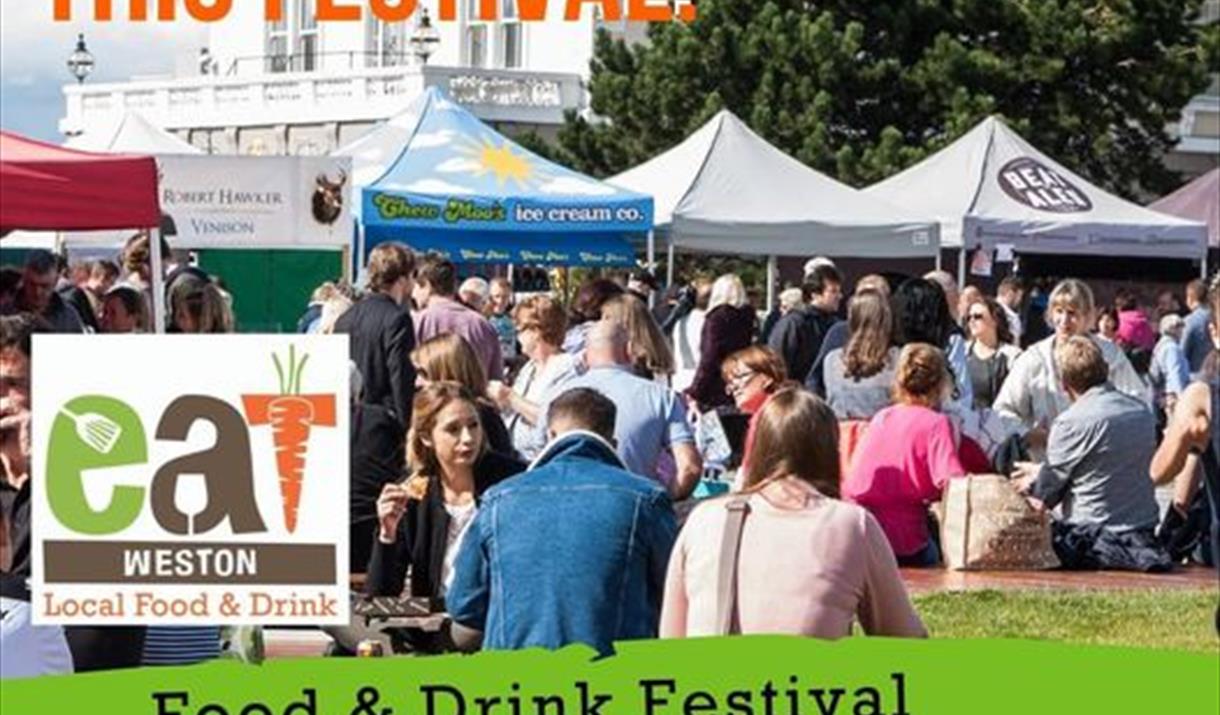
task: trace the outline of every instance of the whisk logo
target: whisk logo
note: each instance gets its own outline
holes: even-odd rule
[[[46,336],[35,349],[35,451],[43,457],[40,488],[35,494],[35,585],[46,587],[40,621],[58,623],[163,622],[292,622],[307,615],[310,622],[330,622],[345,609],[348,434],[346,422],[347,355],[345,341],[320,336],[281,341],[270,351],[267,337],[125,336],[124,343],[93,335],[87,348],[101,372],[43,368],[39,358],[78,338]],[[144,378],[165,364],[175,365],[179,378],[161,385]],[[150,345],[148,370],[130,366],[135,342]],[[40,393],[39,374],[60,375]],[[107,354],[125,366],[107,374]],[[82,354],[78,347],[60,352],[65,357]],[[109,588],[105,596],[77,596]],[[292,589],[314,589],[306,598]]]

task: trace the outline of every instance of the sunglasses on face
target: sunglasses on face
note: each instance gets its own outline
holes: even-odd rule
[[[982,321],[986,320],[988,316],[982,313],[972,313],[967,316],[967,320],[971,322],[978,321]]]

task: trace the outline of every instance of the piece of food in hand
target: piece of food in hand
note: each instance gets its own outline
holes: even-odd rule
[[[415,474],[402,483],[401,487],[409,499],[421,500],[425,497],[428,487],[428,480],[424,475]]]

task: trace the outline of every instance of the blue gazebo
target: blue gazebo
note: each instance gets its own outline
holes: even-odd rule
[[[353,157],[356,187],[361,187],[360,208],[364,251],[386,240],[400,240],[419,250],[433,250],[447,254],[454,262],[547,265],[623,266],[636,264],[631,239],[642,242],[653,225],[653,198],[615,187],[546,160],[493,130],[435,88],[429,88],[403,113],[337,153]]]

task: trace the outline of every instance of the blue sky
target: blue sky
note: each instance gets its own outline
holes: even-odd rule
[[[172,23],[134,23],[118,19],[108,23],[84,22],[56,23],[51,19],[52,4],[51,0],[1,0],[0,5],[0,128],[60,144],[64,140],[58,129],[58,122],[64,113],[63,84],[75,81],[68,72],[65,62],[75,45],[77,33],[83,32],[97,64],[87,83],[128,80],[134,75],[172,74],[177,63],[188,59],[207,43],[206,26],[181,19]],[[72,4],[81,11],[92,9],[92,2],[80,0]],[[114,3],[116,18],[127,3],[121,0]]]

